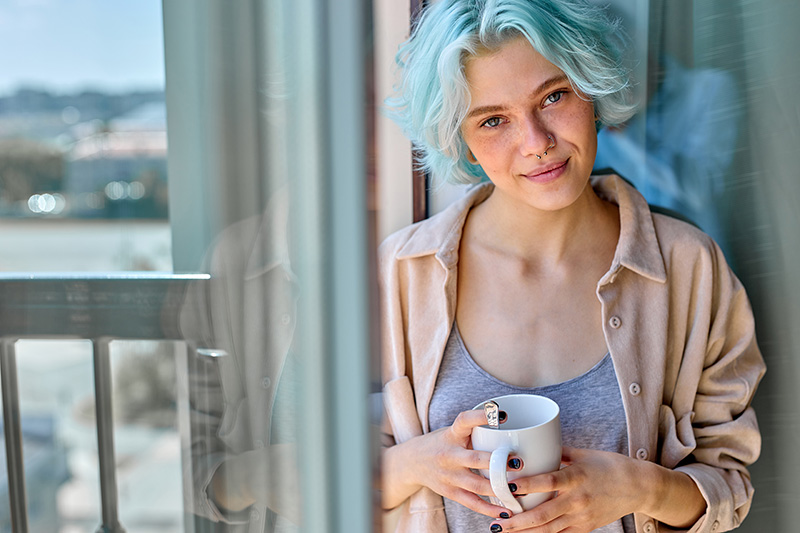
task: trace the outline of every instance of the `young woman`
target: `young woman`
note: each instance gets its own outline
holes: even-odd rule
[[[390,236],[380,248],[379,266],[382,294],[384,393],[388,440],[383,463],[383,504],[388,510],[404,504],[397,530],[419,532],[503,531],[588,532],[725,531],[737,526],[749,510],[753,492],[746,467],[759,456],[760,438],[750,401],[764,370],[747,296],[712,240],[689,224],[651,213],[645,200],[619,176],[591,176],[599,126],[620,124],[633,114],[627,98],[628,80],[614,43],[614,27],[600,10],[581,0],[438,0],[426,10],[398,57],[403,79],[392,105],[395,115],[422,153],[421,163],[437,179],[479,184],[442,213]],[[485,414],[470,408],[491,396],[523,392],[545,395],[560,403],[564,442],[563,467],[559,472],[516,480],[515,493],[559,491],[556,498],[518,516],[481,498],[492,494],[489,483],[474,470],[488,467],[489,453],[470,450],[471,428],[486,423]]]

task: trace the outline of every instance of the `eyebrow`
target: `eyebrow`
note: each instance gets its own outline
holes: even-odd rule
[[[562,83],[568,81],[568,77],[562,73],[546,80],[537,87],[531,94],[533,97],[548,90],[554,86]],[[471,118],[480,115],[502,111],[506,108],[501,105],[490,105],[475,108],[469,112],[466,118]]]

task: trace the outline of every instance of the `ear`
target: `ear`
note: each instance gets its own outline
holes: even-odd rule
[[[466,156],[469,163],[476,165],[479,164],[477,160],[471,150],[468,148]]]

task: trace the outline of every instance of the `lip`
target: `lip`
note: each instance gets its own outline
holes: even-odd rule
[[[569,159],[552,164],[523,175],[526,179],[535,183],[549,183],[559,178],[565,171]]]

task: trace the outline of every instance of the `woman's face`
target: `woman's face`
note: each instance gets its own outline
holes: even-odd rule
[[[473,155],[501,194],[541,210],[558,210],[572,205],[586,187],[595,159],[597,144],[593,104],[573,89],[564,73],[535,50],[524,37],[519,37],[509,41],[495,52],[470,58],[464,67],[471,95],[471,106],[461,128],[463,137]]]

